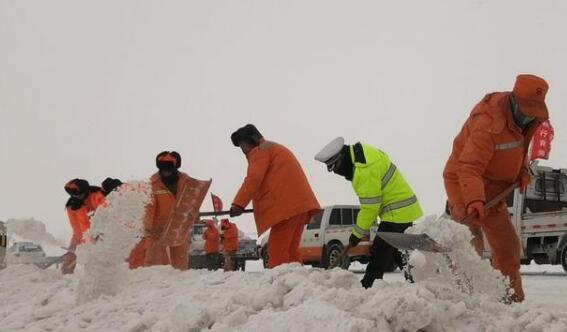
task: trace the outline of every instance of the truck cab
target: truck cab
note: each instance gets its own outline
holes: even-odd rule
[[[507,199],[509,213],[521,243],[522,251],[521,264],[529,264],[533,261],[537,264],[550,264],[555,265],[560,264],[567,273],[567,170],[535,165],[531,165],[532,181],[523,193],[517,188]],[[484,257],[490,257],[490,250],[484,253]]]

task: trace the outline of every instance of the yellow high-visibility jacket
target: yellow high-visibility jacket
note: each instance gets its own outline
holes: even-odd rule
[[[400,172],[390,160],[387,154],[376,148],[366,144],[358,143],[350,146],[351,159],[354,165],[354,173],[352,181],[353,188],[359,198],[360,204],[360,210],[352,233],[360,238],[367,234],[380,215],[381,221],[400,223],[410,223],[421,217],[423,213],[415,194]]]

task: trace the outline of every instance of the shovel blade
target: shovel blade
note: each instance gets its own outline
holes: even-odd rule
[[[426,234],[425,233],[419,234],[410,234],[390,232],[377,232],[377,235],[389,244],[398,249],[405,250],[416,250],[432,252],[445,252],[450,251],[442,246]]]

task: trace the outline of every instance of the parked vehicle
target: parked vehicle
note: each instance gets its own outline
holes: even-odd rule
[[[14,242],[9,248],[7,252],[7,264],[43,264],[46,259],[46,254],[41,246],[32,242]]]
[[[7,230],[4,222],[0,221],[0,269],[2,269],[6,267],[6,259],[7,239]]]
[[[332,205],[324,208],[319,214],[315,215],[305,227],[302,237],[300,248],[303,257],[304,263],[313,266],[326,268],[336,260],[348,244],[348,240],[360,209],[357,205]],[[348,269],[351,262],[358,261],[364,264],[368,263],[369,251],[377,230],[377,226],[371,227],[370,238],[363,241],[356,247],[351,249],[348,256],[337,265],[344,269]],[[268,234],[261,239],[260,245],[261,256],[264,262],[264,267],[267,267],[268,251]],[[396,266],[392,265],[389,270],[394,270]]]
[[[204,241],[202,237],[206,227],[205,221],[201,221],[194,224],[192,230],[190,251],[189,255],[190,263],[190,267],[193,269],[207,268],[206,261],[206,256],[204,252]],[[235,264],[236,270],[245,271],[247,260],[258,260],[260,256],[259,255],[256,240],[248,237],[241,231],[239,234],[239,249],[236,253],[235,260]],[[224,260],[222,254],[222,244],[221,247],[221,252],[218,256],[218,268],[222,269],[224,265]]]
[[[534,174],[531,184],[527,187],[526,192],[522,194],[518,188],[508,198],[507,203],[511,218],[522,244],[522,264],[530,264],[532,260],[537,264],[561,264],[567,273],[567,169],[555,169],[548,167],[534,165],[531,169]],[[484,253],[484,257],[490,257],[490,252],[487,245],[488,250]]]

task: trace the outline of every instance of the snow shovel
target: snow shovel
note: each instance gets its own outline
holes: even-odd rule
[[[214,216],[230,215],[230,211],[228,210],[224,211],[220,211],[204,212],[199,213],[199,217]],[[251,213],[255,211],[252,209],[247,209],[242,212],[244,213]]]
[[[333,269],[338,266],[343,259],[347,256],[348,252],[351,248],[351,246],[349,243],[343,250],[338,258],[331,264],[329,266],[327,269]]]
[[[424,233],[418,234],[412,234],[389,232],[377,232],[377,236],[379,236],[389,244],[398,249],[405,250],[416,250],[441,253],[450,251],[450,249],[444,247],[438,243],[428,235]],[[494,206],[504,199],[517,187],[517,183],[514,183],[486,203],[484,208],[488,209]],[[471,223],[476,217],[476,212],[474,212],[469,214],[459,221],[459,223],[467,225]]]
[[[64,255],[52,257],[47,257],[44,262],[38,263],[34,263],[37,267],[42,269],[46,269],[55,264],[63,262],[64,259],[67,254],[64,254]]]

